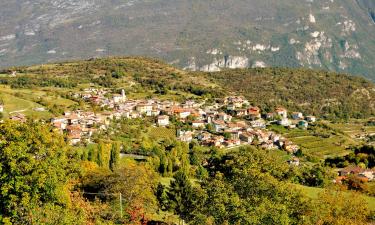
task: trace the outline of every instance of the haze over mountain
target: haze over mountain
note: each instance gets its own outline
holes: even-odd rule
[[[232,68],[275,66],[319,68],[364,75],[375,81],[374,67],[375,57],[375,2],[371,0],[221,0],[115,0],[108,1],[90,0],[30,0],[0,1],[0,67],[16,65],[40,63],[77,58],[99,57],[110,55],[143,55],[161,58],[176,66],[192,70],[217,71],[225,67]]]

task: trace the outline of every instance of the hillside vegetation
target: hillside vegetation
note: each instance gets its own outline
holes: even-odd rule
[[[157,60],[142,58],[128,57],[124,58],[114,58],[96,59],[63,63],[11,68],[3,71],[0,80],[1,84],[10,86],[13,90],[22,89],[36,89],[53,94],[58,92],[60,96],[90,86],[99,86],[116,89],[124,88],[131,97],[138,98],[149,98],[155,96],[162,98],[182,99],[191,98],[213,98],[231,94],[241,94],[248,98],[252,104],[259,106],[265,111],[270,111],[279,106],[284,106],[291,110],[297,110],[307,114],[312,114],[330,119],[366,118],[375,115],[375,85],[371,82],[361,78],[341,74],[303,69],[285,69],[279,68],[257,69],[240,69],[211,73],[182,71]],[[68,104],[60,99],[64,107],[70,107],[72,103]],[[16,77],[7,76],[13,71],[17,71]],[[5,89],[0,92],[12,93]],[[19,98],[22,92],[17,91]],[[30,95],[25,95],[31,100]]]

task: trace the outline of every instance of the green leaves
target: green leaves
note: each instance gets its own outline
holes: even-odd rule
[[[11,122],[0,123],[0,162],[1,166],[0,175],[0,214],[20,219],[19,217],[34,205],[38,205],[46,203],[67,204],[66,194],[63,190],[69,179],[73,175],[68,172],[73,171],[75,166],[73,159],[69,164],[67,158],[67,148],[62,136],[50,131],[47,126],[31,122],[26,124]]]

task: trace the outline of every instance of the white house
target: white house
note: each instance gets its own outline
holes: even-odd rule
[[[193,121],[192,123],[192,127],[197,128],[206,126],[204,125],[206,124],[202,121]]]
[[[316,122],[316,117],[314,116],[306,116],[306,118],[304,118],[308,121],[306,122],[311,122],[312,123]]]
[[[215,131],[218,132],[219,132],[226,127],[226,124],[222,121],[213,121],[213,126]]]
[[[185,111],[181,111],[179,114],[179,117],[182,119],[184,119],[188,117],[190,114],[191,116],[191,112],[187,110],[183,110]]]
[[[280,116],[284,118],[287,118],[287,110],[284,108],[279,107],[279,108],[276,109],[276,113]]]
[[[300,112],[293,112],[292,115],[292,117],[294,120],[303,119],[303,114]]]
[[[142,114],[150,114],[150,115],[152,114],[153,106],[148,104],[140,104],[136,106],[136,111]]]
[[[165,115],[160,116],[158,117],[158,121],[157,121],[159,126],[168,126],[169,124],[169,116]]]
[[[286,127],[290,125],[291,123],[288,118],[282,118],[282,119],[278,121],[278,124],[282,126],[286,126]]]
[[[219,120],[226,121],[230,121],[232,118],[232,116],[227,114],[223,112],[221,113],[219,113],[218,116]]]

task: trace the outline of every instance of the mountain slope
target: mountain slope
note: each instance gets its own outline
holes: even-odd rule
[[[182,71],[160,61],[144,58],[137,58],[127,57],[125,58],[109,58],[25,67],[11,68],[19,72],[16,77],[0,76],[0,84],[6,84],[17,89],[40,89],[45,90],[49,87],[54,88],[52,92],[59,93],[64,92],[68,93],[93,84],[107,88],[125,89],[129,96],[145,98],[156,96],[165,99],[177,98],[181,100],[192,97],[199,98],[222,97],[226,95],[245,95],[253,105],[257,105],[266,111],[272,111],[275,107],[283,106],[289,109],[332,119],[339,118],[367,118],[375,115],[375,84],[364,79],[346,75],[306,69],[293,69],[267,68],[226,70],[219,72],[198,72]]]
[[[194,70],[217,71],[224,67],[235,68],[272,66],[307,67],[361,74],[373,79],[375,42],[374,2],[370,0],[344,0],[340,1],[322,0],[286,0],[282,1],[272,0],[209,0],[202,1],[194,0],[114,0],[110,1],[88,0],[38,0],[32,1],[17,0],[0,2],[0,66],[41,63],[65,59],[96,57],[110,55],[144,55],[161,58],[179,67]]]

